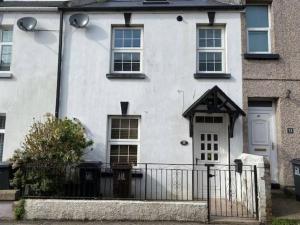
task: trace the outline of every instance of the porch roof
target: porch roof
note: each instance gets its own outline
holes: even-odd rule
[[[187,118],[193,116],[196,112],[211,113],[222,113],[235,114],[238,116],[240,115],[245,116],[246,114],[241,108],[222,91],[218,86],[214,86],[214,87],[208,90],[196,101],[183,113],[183,116]]]
[[[246,116],[246,113],[232,100],[217,86],[215,86],[208,90],[196,101],[183,113],[183,117],[190,119],[190,136],[193,137],[193,119],[194,115],[198,112],[203,113],[225,113],[229,115],[229,137],[233,137],[235,121],[240,116]]]

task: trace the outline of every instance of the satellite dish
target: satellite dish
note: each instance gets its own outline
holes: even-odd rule
[[[77,13],[79,14],[72,14],[74,15],[70,16],[69,21],[71,26],[73,26],[77,28],[83,28],[87,26],[89,22],[89,16],[87,14],[83,14]]]
[[[20,29],[24,31],[34,31],[35,28],[37,24],[37,20],[35,18],[31,17],[22,17],[24,18],[20,18],[17,22],[17,24],[19,28]]]

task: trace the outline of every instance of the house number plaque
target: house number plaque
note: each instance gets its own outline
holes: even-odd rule
[[[294,132],[294,128],[287,128],[287,133],[289,134],[293,134]]]

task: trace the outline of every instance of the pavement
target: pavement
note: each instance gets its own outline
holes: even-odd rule
[[[284,193],[282,190],[272,190],[272,211],[273,217],[280,219],[300,220],[300,201],[297,201],[293,192]]]

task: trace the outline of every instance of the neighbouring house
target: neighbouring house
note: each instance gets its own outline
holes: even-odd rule
[[[198,0],[134,0],[78,1],[0,1],[0,47],[1,53],[0,76],[0,160],[8,160],[20,145],[34,119],[40,119],[49,112],[59,117],[75,118],[83,124],[89,137],[94,141],[93,151],[88,151],[84,160],[102,162],[100,175],[89,168],[90,177],[102,177],[97,184],[100,188],[95,192],[97,197],[108,198],[118,192],[119,197],[129,196],[141,200],[208,200],[208,215],[237,216],[267,220],[269,203],[267,194],[268,188],[268,174],[263,157],[247,156],[244,144],[243,119],[246,115],[243,104],[243,49],[242,34],[244,5],[238,1]],[[132,164],[132,174],[115,175],[110,169],[119,164],[124,166],[120,170],[128,170],[124,164]],[[131,186],[121,183],[128,178],[132,177]],[[74,198],[73,191],[67,190],[64,194]],[[76,183],[81,192],[87,186]],[[127,188],[115,186],[119,182]],[[79,172],[81,178],[88,179]],[[70,187],[70,181],[64,187]]]
[[[299,31],[300,23],[299,11],[300,7],[300,2],[296,0],[279,0],[257,1],[247,0],[246,11],[243,21],[244,26],[242,34],[243,46],[243,79],[244,109],[248,115],[245,119],[244,128],[244,147],[250,154],[263,155],[269,159],[271,166],[271,171],[272,183],[274,187],[294,185],[291,160],[300,156],[299,127],[299,118],[300,114],[299,101],[300,97],[299,88],[300,82],[299,78],[300,64],[299,46],[300,40],[300,35]]]

